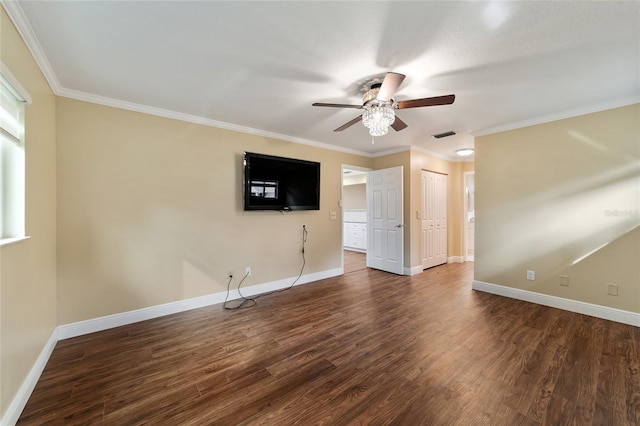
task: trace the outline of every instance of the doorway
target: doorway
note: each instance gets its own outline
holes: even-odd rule
[[[341,197],[342,217],[342,245],[343,269],[345,273],[352,272],[366,268],[367,230],[366,224],[367,218],[366,182],[369,169],[352,166],[342,165],[342,193]]]
[[[464,239],[465,243],[465,247],[464,251],[465,255],[465,261],[474,261],[475,233],[475,172],[464,172],[465,197],[464,204],[465,214],[465,224],[464,229],[465,235]]]
[[[367,169],[342,165],[342,194],[341,198],[342,216],[342,268],[345,269],[345,251],[366,255],[366,266],[401,275],[404,275],[404,246],[403,201],[403,166],[373,171]]]
[[[367,170],[360,170],[343,167],[342,178],[342,209],[343,231],[343,249],[364,253],[366,253],[367,243],[367,234],[366,230],[367,212],[366,186],[367,178]]]

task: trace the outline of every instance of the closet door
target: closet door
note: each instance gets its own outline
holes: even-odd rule
[[[422,267],[424,269],[443,264],[447,262],[447,175],[426,171],[422,171],[421,182],[421,209],[422,227],[421,231],[422,251]]]

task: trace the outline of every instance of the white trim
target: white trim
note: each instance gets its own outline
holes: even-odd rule
[[[409,276],[418,274],[423,272],[424,268],[420,265],[421,266],[409,267],[405,267],[404,270],[404,275],[409,275]]]
[[[447,258],[447,263],[464,263],[465,258],[463,257],[465,256],[451,256]]]
[[[468,253],[469,249],[468,240],[469,234],[468,230],[468,226],[469,202],[469,196],[467,190],[467,180],[470,176],[474,176],[475,180],[475,170],[471,171],[467,171],[463,172],[462,186],[463,200],[463,254],[465,258],[465,261],[469,259]],[[475,237],[475,222],[474,224],[474,239]]]
[[[65,88],[62,88],[55,94],[59,96],[96,104],[172,119],[248,134],[286,141],[341,152],[368,157],[372,156],[371,154],[344,147],[268,131],[239,125],[198,116],[121,100],[116,99]]]
[[[0,78],[5,86],[9,89],[19,102],[28,104],[32,104],[32,99],[28,91],[23,87],[19,81],[13,74],[7,66],[0,59]]]
[[[475,280],[472,283],[472,289],[515,299],[587,315],[634,326],[640,327],[640,313],[632,312],[588,303],[529,291]]]
[[[608,110],[633,104],[640,103],[640,97],[635,96],[618,99],[590,106],[543,116],[513,123],[506,124],[471,132],[472,136],[477,137],[521,128],[555,121]]]
[[[135,323],[172,314],[224,302],[225,293],[217,293],[208,295],[164,304],[96,318],[58,326],[60,340],[66,339]]]
[[[462,162],[463,157],[455,156],[448,156],[444,154],[437,153],[420,147],[412,146],[411,145],[411,150],[414,151],[418,151],[424,154],[437,158],[445,160],[449,162]],[[465,160],[470,161],[474,161],[471,159],[465,158]]]
[[[401,146],[382,151],[377,152],[373,154],[369,154],[368,156],[372,158],[376,158],[385,156],[402,152],[409,151],[410,151],[412,147],[408,146],[404,145],[406,146]]]
[[[0,247],[17,243],[21,241],[27,240],[31,238],[31,236],[23,236],[25,237],[5,238],[0,239]]]
[[[474,262],[474,255],[468,255],[466,256],[465,257],[465,262]]]
[[[168,303],[135,310],[62,325],[58,327],[58,339],[62,340],[104,330],[190,310],[221,303],[225,301],[226,291]],[[243,295],[249,296],[289,287],[296,277],[284,279],[242,288]],[[300,285],[343,274],[343,268],[336,268],[302,276],[295,285]],[[236,289],[229,292],[229,300],[234,300],[240,297]]]
[[[6,411],[0,419],[0,426],[12,426],[16,424],[48,361],[58,341],[129,324],[224,302],[227,292],[220,292],[208,295],[140,309],[59,326],[55,329],[43,348]],[[290,287],[297,277],[293,277],[244,288],[242,292],[244,296],[250,296]],[[310,283],[344,274],[343,268],[336,268],[301,276],[294,286]],[[228,300],[234,300],[240,297],[237,289],[230,292]]]
[[[39,66],[55,95],[106,106],[137,112],[203,125],[286,141],[371,158],[372,154],[348,148],[296,137],[257,129],[164,109],[92,94],[62,87],[35,34],[18,1],[0,0],[2,5]]]
[[[357,155],[368,158],[375,158],[410,150],[416,150],[437,158],[451,162],[474,161],[470,159],[462,160],[458,157],[451,157],[414,146],[402,146],[375,153],[364,152],[340,146],[297,137],[234,124],[150,106],[92,94],[62,87],[35,34],[18,1],[0,0],[8,15],[29,49],[43,73],[55,95],[96,104],[187,122],[259,136],[287,141],[334,151]]]
[[[345,250],[364,254],[368,253],[366,249],[356,248],[355,247],[343,246],[343,250]]]
[[[407,146],[395,148],[376,153],[363,152],[339,146],[272,132],[247,127],[149,106],[114,99],[65,88],[61,86],[46,55],[20,5],[19,1],[13,0],[0,0],[2,5],[42,71],[55,95],[98,104],[199,124],[265,137],[278,139],[340,152],[358,155],[369,158],[374,158],[413,149],[450,162],[469,162],[475,159],[452,157],[437,153],[415,146]],[[470,132],[472,136],[476,137],[558,120],[634,104],[640,102],[640,97],[632,96],[595,105],[521,121]]]
[[[53,351],[58,340],[58,329],[56,328],[51,335],[33,365],[4,414],[0,420],[0,426],[12,426],[16,424],[44,369]]]
[[[61,89],[60,84],[36,36],[18,1],[0,0],[1,4],[30,51],[53,91],[56,95]]]

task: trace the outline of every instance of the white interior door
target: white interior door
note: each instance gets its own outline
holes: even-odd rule
[[[442,174],[426,171],[422,171],[421,182],[421,209],[422,225],[421,229],[422,255],[422,265],[423,269],[428,268],[446,263],[447,259],[447,176]]]
[[[368,235],[367,266],[373,268],[401,275],[404,271],[403,241],[404,237],[403,210],[403,166],[368,172],[366,188],[367,194],[367,229]]]

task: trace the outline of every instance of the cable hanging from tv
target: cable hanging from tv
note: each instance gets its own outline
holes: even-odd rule
[[[248,297],[244,296],[241,291],[241,287],[243,283],[250,274],[250,272],[245,273],[245,274],[238,284],[237,291],[240,297],[239,299],[234,300],[234,302],[241,301],[232,306],[229,304],[233,301],[228,301],[230,293],[230,286],[234,276],[230,273],[228,283],[226,296],[223,305],[223,309],[228,310],[236,310],[250,308],[256,306],[258,298],[289,290],[298,282],[302,275],[306,264],[305,249],[305,244],[307,240],[308,232],[305,225],[302,225],[302,248],[301,252],[302,256],[302,265],[299,274],[296,279],[292,282],[290,286],[280,289]]]

